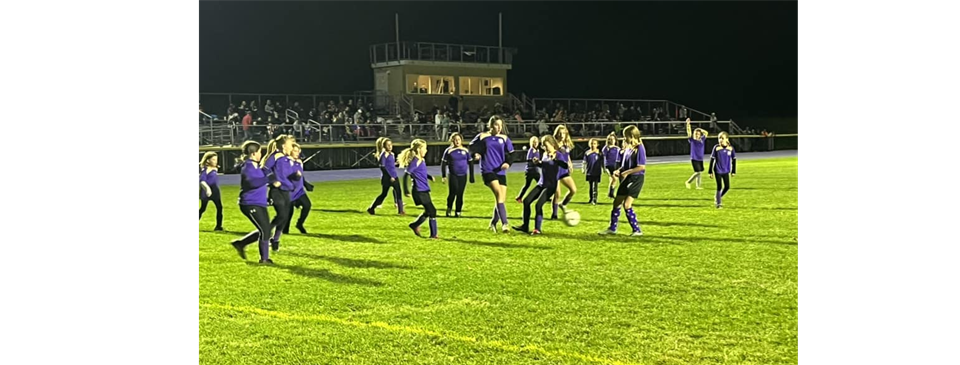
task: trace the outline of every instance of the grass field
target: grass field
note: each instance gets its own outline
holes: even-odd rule
[[[581,174],[574,174],[580,191],[570,206],[583,215],[577,227],[565,227],[558,221],[544,221],[544,236],[533,237],[515,232],[505,235],[488,232],[491,195],[480,182],[467,186],[464,219],[438,218],[441,240],[415,238],[406,226],[422,209],[410,206],[407,217],[396,216],[389,198],[374,217],[362,212],[379,192],[378,179],[317,184],[310,196],[315,206],[307,223],[308,235],[284,235],[280,252],[271,256],[277,266],[258,266],[255,244],[247,248],[249,263],[240,259],[228,242],[252,229],[252,224],[241,215],[236,204],[238,187],[223,188],[226,232],[212,232],[215,212],[209,209],[200,223],[199,243],[200,303],[200,362],[206,364],[583,364],[796,363],[798,359],[798,190],[798,158],[741,160],[722,210],[713,208],[714,181],[704,176],[704,190],[686,190],[682,183],[690,174],[689,163],[648,166],[647,179],[635,209],[645,235],[633,239],[624,214],[618,237],[602,237],[595,234],[609,224],[610,202],[602,188],[600,206],[585,205],[587,186]],[[434,182],[433,198],[442,216],[447,186]],[[520,223],[521,205],[508,200],[510,224]],[[511,197],[518,192],[522,175],[509,176]]]

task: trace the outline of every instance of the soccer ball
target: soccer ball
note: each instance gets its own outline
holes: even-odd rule
[[[572,227],[578,225],[580,221],[580,216],[578,212],[571,210],[567,210],[563,216],[563,220],[566,225]]]

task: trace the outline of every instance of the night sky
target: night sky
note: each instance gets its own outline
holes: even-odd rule
[[[336,94],[373,89],[373,77],[368,58],[369,45],[394,41],[394,13],[400,13],[400,40],[497,46],[497,13],[503,12],[503,45],[519,49],[508,75],[508,92],[536,97],[626,98],[668,99],[724,118],[797,117],[797,2],[543,2],[483,3],[465,2],[200,2],[200,92]],[[564,78],[570,72],[580,73],[582,77]]]

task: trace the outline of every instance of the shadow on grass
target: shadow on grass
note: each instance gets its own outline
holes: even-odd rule
[[[414,269],[414,267],[372,260],[362,260],[336,257],[293,252],[289,252],[284,255],[303,258],[314,260],[321,260],[330,262],[341,266],[355,268],[395,269],[402,269],[407,270]]]
[[[798,245],[798,241],[788,239],[780,240],[762,239],[742,238],[738,237],[708,236],[666,236],[646,235],[641,238],[647,240],[651,240],[667,242],[676,244],[693,243],[734,243],[763,244]]]
[[[360,214],[369,215],[368,213],[362,210],[358,209],[312,209],[312,211],[316,211],[328,213],[347,213]]]
[[[254,230],[252,229],[249,231],[231,231],[227,230],[223,231],[203,230],[200,231],[200,233],[206,233],[220,235],[232,236],[236,237],[240,237],[244,236]]]
[[[365,243],[383,244],[384,242],[378,239],[354,234],[355,235],[341,235],[335,234],[313,233],[309,233],[301,236],[310,237],[333,240],[344,242]]]
[[[444,241],[448,241],[473,245],[491,247],[511,249],[525,249],[548,250],[554,249],[553,247],[515,243],[493,242],[453,238],[449,239],[443,239]],[[521,232],[512,232],[508,235],[527,235]]]
[[[296,275],[312,278],[320,279],[335,283],[360,285],[377,287],[385,285],[378,281],[337,274],[325,269],[315,269],[301,266],[277,264],[271,265],[261,265],[254,262],[246,261],[247,265],[254,266],[281,269]]]

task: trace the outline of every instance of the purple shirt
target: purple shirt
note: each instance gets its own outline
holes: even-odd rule
[[[425,161],[414,158],[409,165],[406,166],[406,173],[410,174],[413,180],[413,188],[414,192],[430,192],[430,187],[428,183],[429,178]]]
[[[499,175],[505,175],[506,171],[499,169],[507,160],[508,155],[514,151],[512,141],[504,135],[490,135],[485,133],[481,133],[476,136],[470,144],[472,146],[477,145],[475,151],[481,154],[481,173],[496,173]]]
[[[220,178],[217,174],[217,170],[212,169],[208,167],[204,167],[200,173],[200,177],[197,179],[197,183],[205,182],[209,185],[211,190],[216,189],[220,182]],[[200,196],[204,198],[209,198],[207,195],[207,189],[200,189]]]
[[[623,151],[623,156],[620,171],[623,172],[627,170],[632,169],[640,165],[646,165],[646,155],[644,146],[641,144],[636,147],[636,149],[628,148]],[[645,175],[645,170],[644,170],[630,174],[633,175]]]
[[[396,165],[395,157],[393,153],[385,151],[384,150],[378,158],[381,168],[382,176],[388,176],[392,178],[397,178]]]
[[[241,189],[239,197],[239,205],[249,205],[265,207],[268,205],[267,190],[267,185],[271,178],[266,174],[267,168],[262,169],[251,160],[247,159],[243,164],[241,168]]]
[[[566,163],[558,160],[552,159],[544,152],[543,159],[539,165],[542,169],[542,173],[538,182],[538,185],[542,187],[549,186],[557,186],[559,174],[560,165]],[[559,153],[557,153],[557,157],[559,157]]]
[[[292,201],[297,199],[301,197],[306,193],[304,187],[304,180],[302,175],[297,177],[292,181],[294,188],[290,195],[290,200]],[[299,171],[299,172],[303,173],[303,165],[297,161],[293,161],[294,165],[293,168],[295,172]]]
[[[559,150],[557,150],[556,155],[556,159],[567,162],[569,168],[570,157],[569,148],[565,146],[561,146]],[[569,169],[561,166],[558,170],[558,176],[569,175]]]
[[[604,146],[601,151],[601,157],[603,160],[603,166],[608,167],[615,168],[618,164],[620,157],[620,148],[615,146]]]
[[[284,191],[291,192],[293,191],[295,187],[291,179],[293,177],[295,177],[296,169],[295,171],[293,160],[287,156],[283,155],[276,159],[271,170],[276,177],[276,180],[281,183],[280,189]]]
[[[535,158],[540,160],[541,155],[539,149],[533,148],[528,149],[526,157],[527,163],[525,171],[528,173],[533,173],[537,172],[537,165],[531,161]]]
[[[588,151],[584,157],[584,161],[586,173],[587,176],[600,176],[602,173],[602,167],[600,161],[599,161],[602,155],[599,153],[595,153]]]
[[[466,175],[468,171],[470,157],[470,153],[466,148],[462,147],[457,148],[453,147],[448,147],[444,152],[441,161],[441,167],[442,177],[446,177],[447,166],[449,165],[451,175],[462,176]]]
[[[272,153],[264,157],[266,159],[263,166],[271,170],[271,171],[274,169],[276,162],[280,157],[285,156],[282,152],[281,150],[277,150]]]
[[[715,174],[719,174],[736,173],[735,166],[735,149],[731,146],[723,148],[718,144],[712,148],[710,173]]]
[[[696,139],[692,137],[688,139],[690,146],[690,156],[692,160],[698,161],[702,161],[704,157],[704,147],[707,137],[702,135],[700,139]]]

